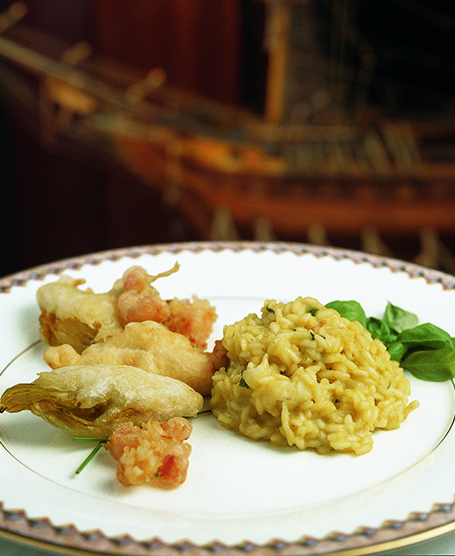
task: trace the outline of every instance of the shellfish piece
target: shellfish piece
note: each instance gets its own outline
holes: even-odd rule
[[[182,334],[188,338],[194,346],[204,350],[207,346],[207,341],[213,329],[213,325],[217,318],[215,309],[208,300],[200,299],[194,294],[191,299],[177,299],[163,300],[152,283],[159,278],[167,276],[179,270],[178,263],[168,271],[155,276],[148,274],[146,270],[140,266],[132,266],[124,274],[121,280],[116,283],[117,287],[120,283],[123,289],[119,294],[116,301],[119,321],[122,327],[131,322],[155,321],[164,324],[169,330]]]
[[[163,423],[152,421],[147,422],[140,427],[127,423],[118,427],[110,437],[105,445],[106,450],[118,461],[116,476],[120,483],[126,486],[149,484],[153,486],[169,489],[180,486],[186,479],[191,451],[191,447],[186,441],[192,432],[192,427],[189,421],[181,417],[175,417]]]
[[[115,281],[110,291],[103,293],[95,293],[89,288],[84,290],[78,287],[85,283],[85,279],[75,279],[64,274],[55,282],[43,285],[37,290],[37,299],[41,312],[39,319],[41,325],[40,332],[41,338],[51,346],[70,345],[79,353],[93,344],[103,342],[121,330],[130,322],[156,321],[161,323],[170,330],[186,336],[194,347],[203,350],[207,349],[207,341],[213,330],[213,325],[217,318],[216,310],[209,301],[193,295],[191,300],[174,298],[168,300],[162,299],[156,288],[152,285],[157,279],[170,276],[179,270],[179,266],[177,262],[171,269],[156,275],[151,275],[141,266],[133,266],[126,270],[122,277]]]
[[[74,436],[86,436],[103,437],[108,436],[119,426],[128,422],[139,425],[151,420],[163,422],[175,416],[194,417],[202,409],[204,401],[202,396],[183,382],[130,366],[116,365],[83,365],[64,367],[50,371],[42,372],[34,382],[27,384],[18,384],[7,389],[0,398],[0,413],[6,411],[12,413],[28,410],[40,417],[52,425],[67,431]]]

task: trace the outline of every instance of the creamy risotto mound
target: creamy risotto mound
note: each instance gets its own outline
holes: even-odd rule
[[[222,425],[254,440],[268,440],[277,445],[294,445],[301,450],[312,448],[322,454],[332,452],[353,452],[359,455],[369,452],[373,446],[372,432],[376,429],[396,429],[419,404],[415,402],[407,403],[411,385],[397,362],[392,361],[384,345],[378,340],[374,340],[361,324],[341,317],[335,310],[326,308],[315,299],[298,297],[294,302],[282,303],[272,300],[266,301],[262,309],[262,317],[252,313],[242,320],[224,328],[223,343],[230,361],[229,367],[218,370],[214,375],[211,404],[213,413]]]

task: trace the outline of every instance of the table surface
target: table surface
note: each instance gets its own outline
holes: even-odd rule
[[[419,556],[448,555],[453,556],[455,553],[455,531],[425,542],[395,550],[384,552],[376,553],[376,556]],[[55,556],[62,553],[35,548],[6,539],[0,538],[0,556]]]

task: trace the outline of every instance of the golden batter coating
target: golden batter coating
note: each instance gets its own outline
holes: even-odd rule
[[[64,275],[60,277],[58,281],[41,286],[37,292],[37,299],[41,312],[39,320],[41,325],[40,334],[43,340],[52,346],[68,344],[79,354],[92,344],[102,342],[117,333],[129,323],[134,322],[153,321],[161,323],[170,330],[186,336],[194,347],[205,350],[217,315],[214,307],[206,300],[193,296],[191,300],[174,298],[165,301],[152,284],[155,280],[171,275],[179,270],[177,262],[172,269],[153,276],[140,266],[133,266],[126,270],[122,277],[116,281],[110,291],[105,293],[95,293],[89,288],[84,290],[79,287],[86,282],[82,279],[77,279]]]
[[[37,292],[37,301],[41,310],[40,321],[41,326],[40,333],[43,340],[50,345],[70,344],[79,353],[94,342],[102,341],[121,330],[116,307],[117,290],[113,289],[107,293],[96,294],[90,289],[83,290],[78,287],[86,282],[82,279],[75,279],[69,276],[63,275],[58,281],[41,286]]]
[[[148,372],[171,377],[184,382],[203,395],[210,394],[212,383],[212,376],[215,371],[216,357],[193,346],[187,337],[169,330],[163,325],[153,321],[128,323],[124,329],[107,340],[103,343],[90,346],[80,354],[68,344],[56,347],[49,347],[44,354],[44,359],[49,366],[54,369],[70,365],[91,365],[98,364],[121,365],[129,365],[140,368]]]
[[[151,420],[164,421],[176,416],[194,417],[202,409],[204,401],[203,397],[183,382],[130,366],[112,365],[83,365],[65,367],[41,373],[35,381],[29,384],[18,384],[7,389],[3,394],[0,401],[0,413],[4,411],[12,413],[28,410],[56,427],[63,429],[75,436],[87,436],[102,437],[109,436],[119,425],[129,422],[138,425]]]

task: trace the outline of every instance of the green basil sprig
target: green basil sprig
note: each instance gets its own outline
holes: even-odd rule
[[[326,304],[326,307],[333,308],[342,316],[352,321],[358,321],[371,333],[373,338],[379,339],[387,348],[392,359],[398,361],[403,368],[422,380],[439,382],[455,378],[455,339],[451,337],[449,333],[431,323],[419,324],[418,316],[388,302],[382,319],[375,317],[367,317],[364,310],[358,301],[341,301],[337,300]]]

